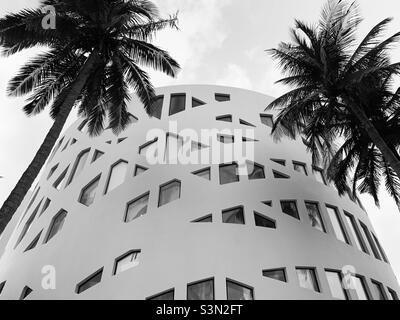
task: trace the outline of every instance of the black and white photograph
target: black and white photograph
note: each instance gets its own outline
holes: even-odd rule
[[[0,8],[0,304],[21,300],[13,308],[43,301],[129,301],[149,319],[188,319],[215,316],[231,319],[275,306],[291,308],[291,302],[311,303],[329,301],[330,307],[351,305],[353,300],[400,300],[400,4],[398,0],[18,0],[2,1]]]

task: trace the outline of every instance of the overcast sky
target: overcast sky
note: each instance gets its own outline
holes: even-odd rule
[[[161,33],[155,42],[168,51],[178,60],[182,67],[182,71],[177,79],[171,79],[151,72],[154,86],[182,84],[217,84],[240,87],[261,92],[276,97],[284,92],[284,88],[273,84],[280,78],[280,74],[271,58],[263,50],[275,47],[281,41],[289,40],[289,27],[293,25],[293,19],[298,18],[309,22],[318,20],[323,0],[250,0],[246,1],[232,0],[157,0],[162,15],[179,11],[180,31],[170,31]],[[28,119],[21,110],[24,103],[23,98],[8,98],[5,93],[8,80],[16,73],[20,65],[39,50],[33,49],[7,58],[0,58],[0,176],[5,176],[0,181],[0,205],[4,201],[22,173],[30,162],[51,125],[51,120],[46,113]],[[376,208],[372,199],[364,195],[362,199],[382,244],[397,275],[400,280],[400,254],[398,247],[400,240],[400,213],[394,203],[383,191],[381,209]],[[360,4],[362,14],[365,19],[360,28],[360,37],[366,34],[373,26],[386,17],[394,17],[388,35],[400,30],[400,7],[399,0],[362,0]],[[38,0],[1,1],[0,16],[8,12],[14,12],[27,7],[36,7]],[[400,48],[393,51],[393,61],[400,62]],[[74,113],[67,122],[70,123],[77,118]]]

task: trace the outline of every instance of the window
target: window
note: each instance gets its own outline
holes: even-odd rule
[[[55,164],[57,165],[53,166],[49,172],[48,177],[47,175],[47,179],[48,181],[57,169],[59,164]]]
[[[226,280],[227,292],[227,300],[254,300],[253,289],[249,287],[230,280]]]
[[[348,224],[350,232],[352,235],[356,245],[358,249],[366,253],[368,253],[368,252],[366,248],[355,220],[353,216],[350,214],[346,212],[345,213],[345,218]]]
[[[288,179],[291,177],[287,175],[275,170],[273,170],[273,175],[275,179]]]
[[[306,166],[304,163],[294,162],[293,161],[293,166],[295,171],[302,173],[307,176],[308,175],[307,171]]]
[[[81,173],[85,165],[89,155],[90,149],[88,149],[79,154],[73,168],[68,181],[67,185],[69,185],[73,180],[73,179]]]
[[[42,201],[41,200],[25,224],[19,237],[14,247],[15,249],[18,245],[23,239],[30,229],[33,222],[36,216]]]
[[[260,140],[256,140],[251,138],[243,137],[242,140],[244,142],[257,142]]]
[[[66,150],[67,146],[68,147],[70,140],[71,139],[69,139],[62,149],[61,152],[65,150]]]
[[[128,162],[121,160],[112,166],[110,172],[108,180],[106,187],[105,194],[113,190],[119,186],[124,182],[128,165]]]
[[[389,300],[399,300],[398,297],[397,293],[393,290],[389,288],[388,289],[390,295],[389,296]]]
[[[30,287],[26,286],[23,289],[21,294],[19,300],[23,300],[27,298],[32,292],[33,291]]]
[[[272,161],[283,166],[286,166],[286,161],[281,159],[271,159],[271,161]]]
[[[54,183],[53,186],[55,188],[58,190],[60,190],[63,184],[63,183],[65,180],[68,169],[68,166],[64,171],[58,178]]]
[[[349,243],[346,235],[344,227],[340,218],[338,210],[334,207],[326,206],[329,217],[337,239],[345,243]]]
[[[39,241],[40,237],[42,233],[42,231],[41,231],[28,246],[24,251],[25,252],[29,251],[30,250],[34,249]]]
[[[228,94],[224,94],[216,93],[215,96],[215,100],[219,102],[223,102],[230,101],[230,95]]]
[[[311,268],[296,268],[296,271],[300,287],[312,290],[316,292],[320,292],[320,291],[316,275],[315,269]]]
[[[353,283],[352,290],[354,291],[357,298],[357,300],[369,300],[369,298],[366,287],[365,280],[363,277],[356,275],[352,275],[352,285]]]
[[[131,251],[125,254],[121,257],[116,259],[113,274],[116,275],[123,272],[135,267],[139,265],[139,256],[141,251],[139,250],[134,250],[136,251]]]
[[[281,205],[282,211],[283,212],[288,215],[292,217],[300,220],[300,219],[297,208],[296,201],[281,201]]]
[[[148,157],[156,157],[158,153],[157,146],[158,139],[156,137],[154,140],[150,141],[139,147],[139,154]]]
[[[56,146],[53,150],[49,158],[49,161],[51,161],[54,156],[57,152],[61,146],[62,142],[63,143],[64,138],[65,137],[61,138]]]
[[[82,121],[78,128],[78,131],[82,131],[86,124],[87,124],[87,120],[83,120],[85,121]]]
[[[170,300],[174,300],[174,289],[170,290],[160,294],[158,294],[149,298],[146,299],[148,300],[163,300],[165,301]]]
[[[239,181],[239,177],[237,173],[238,167],[236,166],[238,165],[234,163],[235,164],[220,165],[219,170],[220,180],[220,185],[227,184]]]
[[[217,137],[219,142],[222,143],[229,144],[234,143],[234,136],[226,135],[218,135],[218,137]]]
[[[51,225],[49,229],[48,234],[44,243],[46,243],[51,239],[58,233],[62,230],[67,214],[67,211],[63,210],[61,210],[53,219],[51,223]]]
[[[101,282],[103,272],[103,268],[94,273],[94,274],[90,276],[79,284],[77,286],[76,292],[79,294],[96,285]]]
[[[213,221],[211,213],[210,215],[205,216],[201,218],[197,219],[191,222],[196,223],[211,223]]]
[[[169,203],[176,200],[180,199],[181,193],[181,182],[176,180],[168,183],[160,187],[160,191],[159,198],[158,206],[160,207]]]
[[[50,205],[51,201],[48,197],[45,201],[39,216],[41,216],[47,209]]]
[[[199,177],[203,178],[207,180],[211,180],[211,172],[210,168],[205,168],[207,169],[198,170],[200,171],[193,172],[193,174]]]
[[[165,162],[169,164],[177,164],[179,151],[180,152],[181,151],[184,145],[184,139],[181,137],[174,134],[172,134],[168,133],[167,136],[165,154]]]
[[[360,224],[366,237],[371,249],[372,249],[374,255],[376,259],[382,260],[381,259],[381,258],[373,240],[370,233],[369,232],[368,228],[360,221]]]
[[[138,165],[136,165],[135,168],[134,176],[137,176],[143,173],[148,170],[148,168]]]
[[[324,177],[323,170],[314,167],[313,170],[314,177],[315,177],[317,181],[326,185],[326,182]]]
[[[93,204],[96,194],[97,189],[99,184],[100,178],[100,176],[99,176],[96,178],[85,187],[82,189],[81,194],[79,200],[80,203],[85,205],[89,207],[92,203]]]
[[[273,117],[272,115],[268,115],[262,114],[260,115],[261,121],[261,123],[271,128],[272,128],[274,124],[273,121]]]
[[[371,234],[376,245],[378,249],[381,256],[386,263],[390,263],[389,262],[385,253],[376,236],[372,233]]]
[[[317,203],[309,202],[305,202],[306,207],[309,219],[311,224],[314,228],[323,232],[326,232],[325,228],[320,212],[319,207]]]
[[[191,284],[190,283],[187,287],[187,300],[214,300],[214,279],[207,279],[209,280],[205,280]]]
[[[275,221],[260,214],[256,212],[254,212],[255,224],[256,226],[268,228],[276,229],[276,223]]]
[[[374,293],[373,295],[375,298],[375,300],[387,300],[385,291],[384,290],[382,283],[378,282],[374,280],[371,280],[372,284],[372,289]]]
[[[95,150],[92,160],[92,164],[94,162],[104,155],[104,152],[97,150]]]
[[[0,283],[0,294],[1,294],[5,286],[6,282],[7,281],[2,281],[4,282]]]
[[[186,94],[173,94],[172,96],[171,94],[170,107],[169,114],[170,116],[183,111],[185,110],[186,98]]]
[[[269,278],[280,281],[285,282],[287,282],[286,273],[285,268],[281,268],[277,269],[263,270],[263,276]]]
[[[191,151],[194,152],[199,151],[205,148],[207,148],[210,146],[204,145],[198,142],[192,141],[191,147]]]
[[[342,280],[342,276],[341,272],[337,271],[333,271],[327,270],[325,272],[329,286],[331,293],[334,298],[344,300],[348,300],[348,298],[347,293],[343,287]]]
[[[232,122],[232,115],[227,115],[223,116],[220,116],[216,117],[216,120],[219,121],[228,122]]]
[[[254,125],[248,122],[241,119],[239,119],[239,123],[242,125],[251,126],[252,127],[256,127]]]
[[[155,97],[153,102],[152,103],[150,109],[150,115],[156,118],[161,119],[162,113],[162,109],[164,100],[164,96],[159,96]]]
[[[19,226],[25,217],[27,213],[36,199],[37,196],[39,191],[40,191],[40,188],[37,188],[36,191],[34,189],[34,193],[30,200],[30,201],[23,215],[20,219],[18,223],[18,227]]]
[[[133,123],[137,123],[139,120],[138,118],[129,112],[128,113],[128,117],[132,124]]]
[[[248,161],[247,166],[248,176],[249,180],[251,180],[264,179],[265,177],[264,167],[258,164],[254,163],[249,163]]]
[[[272,207],[272,201],[268,200],[270,201],[263,201],[262,203],[270,207]]]
[[[192,98],[192,108],[198,107],[206,104],[205,102],[193,97]]]
[[[244,216],[243,207],[238,207],[232,209],[226,210],[222,212],[222,219],[223,223],[236,224],[245,224]]]
[[[138,218],[146,214],[147,212],[148,203],[149,199],[149,193],[145,193],[147,194],[141,196],[127,205],[126,213],[124,221],[128,223],[129,222]]]

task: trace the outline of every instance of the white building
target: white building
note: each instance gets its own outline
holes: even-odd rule
[[[261,94],[234,88],[195,85],[160,88],[156,91],[160,97],[154,111],[155,117],[149,118],[137,102],[132,102],[130,112],[139,120],[117,137],[108,129],[100,137],[89,138],[81,121],[72,125],[58,143],[32,196],[10,228],[14,228],[0,262],[0,299],[174,299],[178,300],[199,298],[220,299],[395,299],[400,289],[391,267],[371,225],[367,213],[347,196],[340,197],[332,186],[328,186],[320,170],[312,167],[310,157],[301,139],[274,141],[270,135],[272,122],[271,113],[263,111],[272,98]],[[175,160],[176,154],[164,153],[166,135],[169,146],[187,127],[200,134],[201,129],[214,129],[216,144],[199,138],[191,142],[190,154],[204,155],[233,143],[230,133],[235,129],[244,130],[244,145],[254,146],[254,158],[246,164],[255,168],[246,175],[237,175],[238,160],[192,164],[172,164],[148,163],[149,150],[164,159]],[[165,133],[157,142],[146,136],[153,128]],[[177,121],[178,131],[173,134],[170,121]],[[344,271],[344,283],[353,288],[345,291],[341,284]]]

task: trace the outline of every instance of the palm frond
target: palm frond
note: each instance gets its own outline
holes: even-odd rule
[[[43,19],[46,14],[39,9],[26,9],[16,13],[9,14],[0,19],[0,44],[3,49],[2,55],[9,56],[22,50],[31,48],[37,46],[45,46],[52,47],[55,45],[61,46],[66,44],[82,35],[79,27],[79,23],[70,17],[60,12],[57,15],[57,25],[55,29],[45,29],[42,25]]]
[[[29,61],[20,69],[19,73],[10,80],[7,89],[8,95],[13,96],[19,96],[24,95],[32,91],[36,87],[41,86],[46,79],[59,71],[61,66],[64,67],[74,63],[78,58],[74,53],[70,51],[70,47],[67,46],[63,48],[55,48],[36,56]]]
[[[104,99],[105,89],[104,83],[105,75],[105,64],[99,64],[93,72],[89,78],[86,84],[84,93],[80,102],[78,114],[83,117],[88,119],[87,125],[89,136],[96,136],[102,133],[104,129],[104,120],[106,113],[106,107]]]
[[[315,90],[317,89],[315,85],[307,85],[309,86],[305,86],[298,88],[296,88],[288,92],[277,98],[268,105],[265,109],[265,111],[278,108],[285,108],[285,106],[290,105],[294,102],[300,101],[305,97],[315,96],[314,95],[316,91]]]
[[[357,178],[361,180],[361,182],[358,188],[361,193],[369,193],[374,199],[375,203],[379,208],[379,199],[378,195],[379,191],[381,170],[380,164],[382,161],[380,153],[373,146],[368,149],[368,156],[364,159],[360,159],[361,164],[360,166],[359,175]]]
[[[128,112],[126,103],[130,100],[129,90],[124,76],[124,67],[118,55],[112,59],[112,65],[106,68],[107,76],[106,88],[104,96],[105,96],[105,102],[107,107],[109,122],[109,126],[115,134],[118,134],[126,128],[131,123],[131,119]]]
[[[393,35],[369,50],[357,60],[353,64],[349,69],[348,73],[357,71],[375,64],[377,63],[381,63],[382,55],[384,53],[400,40],[400,32],[398,32]]]
[[[400,180],[385,159],[383,159],[383,166],[385,182],[386,189],[389,194],[393,199],[400,210]]]
[[[178,13],[170,16],[166,19],[161,19],[154,21],[152,21],[141,24],[136,25],[132,27],[126,28],[125,36],[129,38],[144,41],[152,41],[157,32],[161,31],[168,27],[174,29],[179,30],[177,23],[178,23]]]
[[[165,51],[147,42],[133,39],[126,38],[124,39],[126,51],[130,58],[136,61],[140,64],[144,66],[150,67],[154,69],[162,72],[170,76],[175,77],[180,68],[179,64]]]
[[[153,100],[155,96],[155,92],[154,88],[150,82],[148,74],[135,64],[135,63],[131,58],[127,56],[120,52],[119,57],[120,61],[125,74],[126,80],[129,85],[133,87],[148,114],[151,114],[151,108]]]
[[[307,73],[311,73],[321,71],[320,67],[319,65],[315,65],[311,63],[311,59],[305,59],[301,56],[296,56],[295,48],[292,46],[281,42],[278,49],[271,49],[266,51],[271,55],[273,59],[278,61],[278,63],[281,68],[283,73],[287,73],[291,75],[297,75]]]
[[[350,58],[348,62],[346,68],[346,72],[354,63],[354,62],[359,60],[363,56],[372,48],[379,44],[378,38],[387,27],[387,25],[394,19],[390,18],[386,18],[379,23],[369,31],[369,32],[361,42]]]

